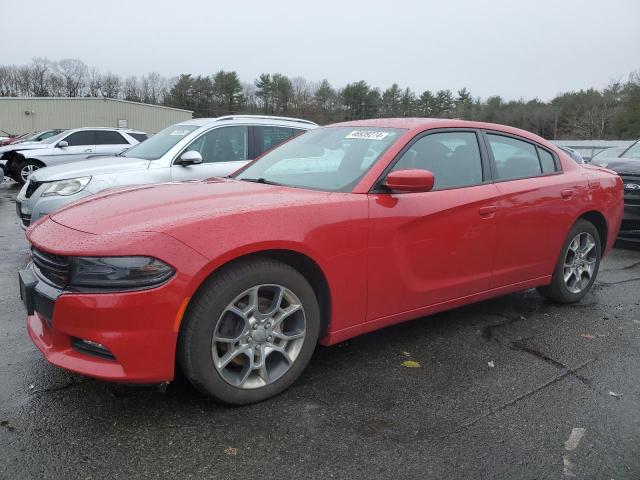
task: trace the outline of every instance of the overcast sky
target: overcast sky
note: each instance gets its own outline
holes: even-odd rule
[[[211,74],[220,69],[237,71],[243,81],[253,81],[261,72],[279,72],[291,76],[303,76],[311,80],[329,79],[335,87],[363,79],[382,90],[395,81],[416,91],[467,88],[476,96],[500,95],[507,98],[551,98],[559,92],[589,87],[603,88],[611,78],[626,78],[629,72],[640,69],[640,0],[483,0],[393,1],[307,0],[234,1],[224,0],[134,0],[124,1],[60,0],[56,1],[2,0],[0,64],[23,64],[40,55],[50,59],[79,58],[91,66],[123,75],[141,75],[155,70],[166,77],[182,73]]]

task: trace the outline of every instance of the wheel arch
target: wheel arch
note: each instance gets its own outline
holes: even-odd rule
[[[594,210],[583,213],[577,220],[583,219],[593,224],[597,230],[600,237],[601,249],[600,255],[604,255],[606,249],[608,238],[608,225],[605,216],[601,212]]]
[[[248,253],[240,254],[221,263],[214,268],[203,277],[199,282],[191,298],[195,296],[209,279],[217,275],[223,270],[231,268],[237,263],[255,258],[268,258],[279,261],[290,266],[302,274],[309,282],[316,296],[320,310],[321,323],[320,338],[326,335],[330,326],[331,316],[331,292],[327,278],[323,270],[317,262],[308,255],[297,250],[285,248],[269,248],[267,249],[256,250]]]

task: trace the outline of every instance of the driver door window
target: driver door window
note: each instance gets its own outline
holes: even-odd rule
[[[482,163],[477,137],[474,132],[447,132],[430,134],[419,139],[407,150],[393,167],[391,171],[411,169],[422,169],[430,171],[434,174],[435,180],[433,191],[481,184],[483,180]]]
[[[248,160],[248,126],[226,126],[212,129],[196,139],[180,152],[177,158],[185,152],[190,151],[197,151],[202,157],[204,163],[186,166],[173,165],[171,169],[171,177],[173,181],[204,179],[216,176],[227,176],[244,165]]]
[[[89,130],[82,130],[70,134],[60,141],[66,141],[68,145],[63,148],[57,148],[55,154],[57,163],[64,163],[74,161],[82,160],[94,154],[95,150],[95,131]]]
[[[213,129],[202,135],[189,145],[184,151],[196,151],[200,153],[205,164],[210,163],[247,161],[248,139],[248,130],[246,126],[230,126]]]
[[[67,142],[69,147],[85,146],[89,146],[93,148],[95,144],[95,131],[80,131],[73,133],[62,140]]]

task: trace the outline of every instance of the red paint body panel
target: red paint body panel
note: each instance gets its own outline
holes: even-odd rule
[[[327,332],[321,343],[329,345],[377,328],[506,293],[547,284],[570,226],[585,212],[599,212],[607,219],[607,252],[613,245],[622,216],[622,185],[618,176],[603,169],[589,169],[576,165],[564,153],[535,135],[508,127],[456,120],[388,119],[347,123],[342,125],[407,128],[407,132],[391,146],[349,193],[330,193],[221,179],[207,181],[139,186],[90,196],[36,223],[27,233],[31,244],[44,251],[61,255],[149,255],[172,265],[177,273],[168,283],[151,290],[123,293],[63,293],[55,303],[51,330],[37,314],[26,318],[30,336],[49,361],[64,368],[103,379],[142,383],[172,380],[177,336],[173,329],[183,300],[194,295],[202,282],[224,264],[242,256],[263,251],[286,250],[307,256],[323,273],[330,290],[330,315]],[[369,193],[374,184],[401,149],[416,135],[428,129],[452,127],[498,130],[530,139],[558,153],[564,171],[554,175],[447,190],[403,194]],[[99,342],[113,352],[116,362],[86,356],[70,348],[71,336]],[[561,196],[570,188],[571,198]]]

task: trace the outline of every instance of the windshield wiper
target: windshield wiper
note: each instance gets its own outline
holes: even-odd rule
[[[239,180],[244,181],[245,181],[264,184],[280,186],[284,185],[283,184],[265,179],[264,177],[259,177],[261,178],[242,178]]]

